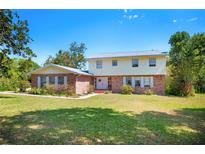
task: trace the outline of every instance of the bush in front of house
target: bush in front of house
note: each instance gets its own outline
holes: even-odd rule
[[[30,82],[26,80],[22,80],[21,82],[20,80],[19,87],[20,92],[26,92],[26,89],[29,88],[30,88]]]
[[[30,88],[32,89],[28,92],[31,94],[37,95],[41,95],[45,94],[45,91],[43,89],[39,88]]]
[[[145,95],[153,95],[155,93],[150,89],[146,89],[144,92]]]
[[[132,94],[133,90],[133,88],[129,85],[124,85],[121,90],[122,90],[122,94],[130,94],[128,95]]]
[[[57,89],[56,91],[55,85],[47,85],[44,89],[46,94],[52,95],[56,95]]]
[[[95,89],[93,85],[89,85],[88,89],[88,93],[93,93]]]

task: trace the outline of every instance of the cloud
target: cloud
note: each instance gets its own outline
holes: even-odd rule
[[[175,19],[171,22],[176,23],[178,21]]]
[[[140,16],[136,14],[132,15],[128,15],[124,14],[123,17],[124,18],[129,19],[127,20],[132,20],[138,18]]]
[[[191,18],[186,21],[191,22],[198,20],[198,18],[196,17],[192,17],[194,18]]]

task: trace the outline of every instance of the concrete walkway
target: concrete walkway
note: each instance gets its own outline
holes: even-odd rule
[[[32,94],[20,93],[16,93],[12,91],[3,91],[5,92],[0,92],[0,94],[14,95],[23,96],[27,96],[38,97],[51,98],[55,98],[70,99],[86,99],[97,95],[99,95],[95,93],[82,96],[75,97],[71,97],[59,96],[45,95],[36,95]]]

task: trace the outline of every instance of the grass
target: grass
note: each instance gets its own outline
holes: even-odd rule
[[[158,96],[132,95],[110,94],[103,94],[83,100],[73,100],[57,99],[7,95],[0,95],[0,144],[205,144],[205,95],[197,95],[194,97],[188,97]]]

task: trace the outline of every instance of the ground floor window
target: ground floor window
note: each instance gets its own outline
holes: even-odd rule
[[[130,85],[131,87],[132,83],[132,78],[130,77],[126,77],[126,85]]]
[[[46,86],[46,76],[41,76],[40,79],[40,86],[41,88]]]
[[[49,84],[54,85],[55,83],[55,77],[53,76],[49,76]]]
[[[144,87],[146,87],[150,88],[151,86],[151,77],[144,77]]]
[[[141,79],[137,77],[136,77],[134,81],[135,81],[135,86],[136,88],[141,87]]]
[[[62,76],[60,77],[58,77],[58,85],[63,85],[64,83],[64,77]]]

